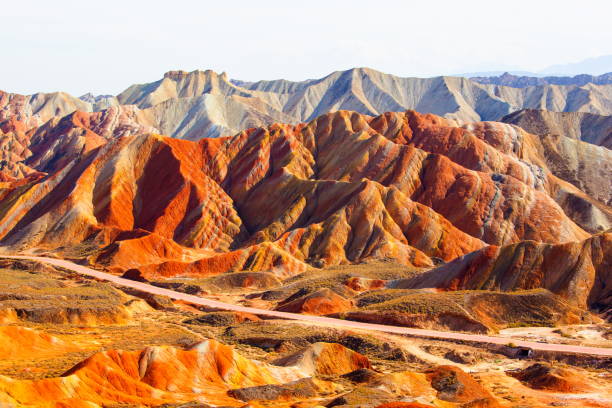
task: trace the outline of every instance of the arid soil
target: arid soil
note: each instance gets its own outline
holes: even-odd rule
[[[571,365],[551,356],[534,359],[515,359],[504,350],[372,332],[313,326],[303,322],[264,320],[252,315],[200,310],[193,305],[172,302],[168,299],[139,297],[104,283],[97,283],[62,270],[27,261],[3,261],[2,284],[34,299],[38,308],[49,307],[48,314],[21,313],[0,327],[0,338],[5,346],[0,364],[0,400],[12,406],[131,406],[197,403],[207,405],[250,406],[372,406],[400,402],[442,407],[548,406],[559,403],[569,406],[605,407],[612,403],[608,359],[576,358]],[[95,297],[99,306],[112,305],[123,312],[123,317],[114,321],[56,319],[67,313],[57,306],[73,288],[88,288],[93,286],[97,290],[88,297]],[[80,316],[93,308],[86,302],[75,302],[72,313]],[[16,309],[12,300],[0,302],[1,310]],[[590,325],[589,330],[605,330],[603,325]],[[564,333],[571,329],[565,326],[559,329]],[[587,328],[578,325],[577,333]]]

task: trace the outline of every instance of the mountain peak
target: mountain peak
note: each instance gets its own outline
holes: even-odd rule
[[[182,70],[173,70],[169,71],[164,74],[163,78],[167,78],[175,81],[182,80],[189,77],[198,76],[203,76],[218,77],[223,80],[227,80],[228,76],[226,72],[219,74],[212,70],[208,69],[203,71],[201,70],[195,70],[190,72]]]

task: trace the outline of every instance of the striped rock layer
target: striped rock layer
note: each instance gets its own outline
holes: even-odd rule
[[[386,258],[417,267],[431,267],[440,260],[447,262],[489,245],[506,245],[526,240],[555,244],[585,240],[593,232],[610,227],[610,210],[604,197],[591,197],[575,185],[559,178],[549,167],[537,138],[511,125],[483,122],[458,127],[436,115],[422,115],[412,111],[371,117],[348,111],[331,112],[305,124],[251,128],[232,137],[186,141],[148,133],[152,129],[138,126],[138,115],[116,108],[115,120],[100,113],[74,113],[54,124],[48,123],[31,134],[25,162],[36,174],[0,184],[0,244],[14,249],[36,248],[73,254],[118,271],[137,268],[145,275],[206,275],[238,270],[272,271],[283,277],[309,268]]]

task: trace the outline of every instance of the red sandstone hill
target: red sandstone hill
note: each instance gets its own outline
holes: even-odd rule
[[[431,270],[411,279],[402,279],[390,282],[387,286],[397,288],[438,288],[448,290],[493,290],[510,291],[540,288],[544,288],[562,296],[577,306],[607,310],[612,304],[612,291],[608,283],[612,278],[612,233],[601,233],[583,241],[558,244],[552,244],[530,241],[525,241],[500,247],[490,246],[461,257],[447,264]]]
[[[37,171],[49,172],[43,179],[38,176],[0,184],[0,243],[15,249],[36,248],[74,253],[95,263],[122,271],[136,267],[145,275],[204,275],[236,270],[271,270],[283,277],[309,268],[387,257],[416,267],[432,267],[437,259],[450,261],[488,245],[504,245],[530,240],[553,244],[582,241],[590,236],[586,230],[608,229],[611,213],[604,199],[594,198],[553,174],[534,137],[511,125],[486,122],[458,128],[442,118],[410,111],[371,117],[345,111],[326,114],[308,123],[295,126],[277,124],[264,128],[249,129],[233,137],[184,141],[151,134],[138,125],[137,117],[118,107],[112,121],[103,113],[76,113],[29,131],[23,163]],[[605,185],[606,179],[593,171],[590,183]]]

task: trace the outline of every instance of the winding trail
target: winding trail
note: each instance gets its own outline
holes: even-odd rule
[[[549,343],[530,342],[501,337],[473,334],[401,327],[352,321],[319,316],[306,315],[255,308],[230,304],[158,287],[145,283],[134,281],[96,270],[69,261],[45,257],[17,255],[0,255],[0,258],[19,259],[37,261],[64,268],[83,275],[157,295],[165,296],[175,299],[207,307],[231,311],[250,313],[257,315],[298,321],[335,327],[374,331],[404,335],[485,343],[503,345],[507,345],[510,341],[519,347],[524,347],[536,350],[569,353],[577,353],[598,356],[612,356],[612,348],[591,347]]]

